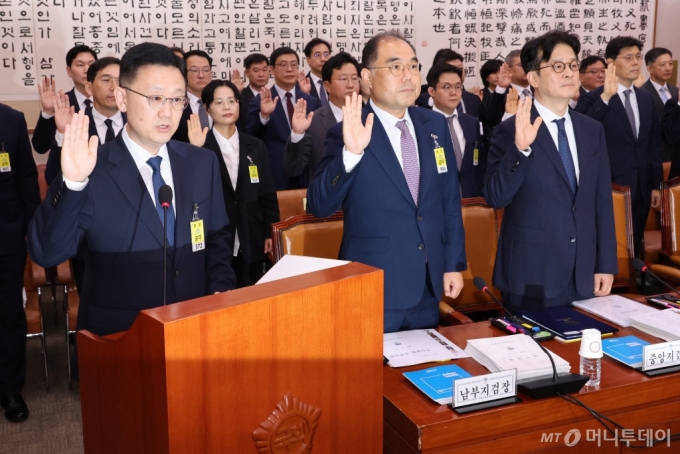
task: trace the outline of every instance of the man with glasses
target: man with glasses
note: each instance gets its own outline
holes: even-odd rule
[[[579,87],[578,78],[580,44],[577,36],[561,31],[553,31],[528,41],[522,48],[521,61],[535,96],[535,101],[528,97],[520,101],[516,115],[497,126],[491,138],[484,194],[489,205],[504,212],[493,277],[493,285],[501,290],[505,303],[517,310],[570,305],[573,301],[609,294],[617,268],[617,263],[609,162],[603,127],[595,121],[570,109],[568,103]]]
[[[663,178],[661,155],[661,131],[660,124],[652,96],[648,91],[635,87],[634,82],[639,77],[642,63],[642,44],[638,39],[631,37],[617,37],[610,40],[604,53],[608,66],[603,86],[593,90],[579,99],[576,110],[585,113],[603,124],[606,135],[612,183],[631,187],[633,229],[635,254],[640,255],[643,234],[650,207],[660,208],[660,184]]]
[[[384,332],[434,327],[438,325],[438,306],[443,294],[455,298],[463,288],[462,272],[467,268],[456,157],[444,116],[414,106],[420,87],[419,64],[413,46],[396,31],[379,33],[367,42],[362,53],[362,77],[371,88],[370,102],[362,109],[361,97],[353,94],[343,108],[343,121],[328,130],[324,155],[308,191],[308,205],[311,212],[318,217],[330,216],[341,208],[345,214],[340,258],[364,263],[384,270]]]
[[[127,113],[128,123],[116,138],[98,148],[98,138],[88,138],[88,118],[81,113],[74,115],[64,134],[61,162],[62,173],[52,185],[29,227],[28,240],[30,257],[43,267],[55,266],[75,254],[81,241],[86,265],[77,325],[78,330],[86,329],[100,336],[127,330],[141,310],[162,306],[164,297],[164,245],[167,240],[167,302],[171,304],[233,289],[236,282],[231,263],[230,241],[218,161],[214,153],[188,144],[170,140],[177,127],[187,102],[184,66],[167,46],[154,43],[143,43],[129,49],[122,57],[120,68],[120,85],[115,92],[118,109]],[[172,202],[167,210],[167,236],[164,235],[165,214],[157,195],[164,184],[172,187]],[[202,220],[204,241],[192,244],[191,222],[196,219]]]
[[[267,149],[271,170],[277,190],[307,188],[309,181],[308,174],[304,173],[295,177],[289,177],[284,173],[282,160],[285,145],[291,135],[291,122],[297,101],[301,99],[306,102],[306,114],[315,110],[319,107],[318,101],[301,90],[296,85],[298,78],[299,58],[293,49],[286,47],[281,47],[273,51],[270,57],[270,70],[274,77],[274,86],[270,89],[266,87],[262,88],[259,95],[253,98],[250,105],[246,122],[247,134],[252,135],[264,141]]]
[[[198,115],[202,128],[212,128],[212,119],[207,113],[201,99],[201,94],[204,87],[212,81],[212,59],[205,51],[199,50],[192,50],[185,53],[183,58],[186,66],[187,78],[187,96],[189,100],[188,107],[184,110],[177,130],[171,139],[189,143],[188,132],[188,122],[192,113]]]
[[[650,77],[641,87],[649,92],[652,96],[660,123],[663,116],[665,103],[674,97],[678,98],[678,87],[668,84],[668,82],[672,75],[673,67],[673,59],[671,51],[664,48],[658,47],[649,50],[645,55],[645,61]],[[673,148],[664,141],[662,143],[662,161],[671,161],[673,156]]]
[[[304,53],[308,63],[310,70],[306,76],[310,82],[310,95],[319,101],[320,105],[324,106],[328,105],[328,94],[324,86],[324,82],[322,76],[322,69],[325,63],[329,60],[331,53],[331,44],[324,40],[319,38],[315,38],[308,42],[304,49]]]
[[[327,60],[322,70],[324,89],[329,94],[329,102],[312,113],[306,114],[306,102],[298,99],[293,117],[291,136],[284,149],[283,162],[284,172],[289,176],[297,176],[308,170],[310,182],[314,177],[319,163],[323,156],[325,136],[328,130],[343,119],[342,107],[345,103],[346,97],[359,92],[360,88],[359,76],[360,66],[356,60],[348,53],[342,52]]]
[[[596,56],[590,56],[581,61],[581,65],[579,71],[579,77],[581,84],[580,90],[580,95],[584,95],[592,90],[596,89],[604,84],[607,65],[603,57]]]

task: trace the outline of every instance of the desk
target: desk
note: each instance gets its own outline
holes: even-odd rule
[[[603,438],[604,428],[588,411],[559,397],[536,400],[521,394],[522,403],[461,415],[456,414],[450,407],[437,405],[404,378],[402,372],[426,368],[427,364],[397,369],[385,366],[383,371],[384,441],[384,453],[460,453],[479,454],[497,452],[505,454],[535,452],[554,454],[561,453],[626,453],[633,452],[656,453],[680,453],[680,441],[672,442],[670,448],[663,442],[650,449],[636,450],[619,445],[615,447],[613,441],[602,441],[599,449],[596,441],[587,441],[587,430],[596,430]],[[680,431],[680,373],[651,378],[606,356],[602,360],[602,379],[598,390],[583,390],[575,396],[586,404],[625,427],[631,429],[652,428],[657,430],[670,428],[672,434]],[[440,328],[440,332],[463,349],[469,339],[506,335],[487,321],[468,325]],[[546,347],[569,362],[573,373],[579,373],[579,343],[565,344],[552,340],[543,343]],[[487,374],[488,370],[470,357],[450,362],[458,365],[473,375]],[[655,344],[663,341],[632,328],[620,328],[617,336],[634,335]],[[576,446],[569,448],[564,444],[563,437],[570,429],[579,429],[582,438]],[[542,440],[543,434],[561,433],[559,440],[554,434],[552,441]]]

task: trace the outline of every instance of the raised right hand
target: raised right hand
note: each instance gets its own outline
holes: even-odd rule
[[[201,129],[200,117],[196,114],[191,113],[189,121],[187,120],[189,142],[195,146],[201,147],[204,145],[209,128],[207,127]]]
[[[343,140],[346,149],[352,153],[357,154],[362,154],[364,149],[370,144],[374,119],[374,114],[372,113],[367,116],[365,125],[362,124],[362,100],[355,91],[351,97],[346,95],[346,104],[342,107],[343,113]]]
[[[55,98],[54,118],[57,129],[61,134],[64,134],[66,127],[71,121],[74,114],[74,106],[70,106],[68,95],[60,91]]]
[[[307,113],[307,104],[305,99],[299,98],[294,107],[294,112],[293,117],[291,121],[291,128],[293,133],[300,134],[304,134],[311,124],[314,112]]]
[[[540,126],[542,122],[542,118],[538,116],[533,124],[531,122],[531,111],[532,101],[530,97],[526,97],[526,98],[518,102],[518,108],[515,117],[515,125],[516,129],[515,140],[515,144],[519,150],[526,150],[535,140]]]
[[[505,107],[505,112],[512,115],[516,115],[518,108],[519,96],[516,89],[512,87],[510,87],[507,92]]]
[[[70,124],[67,124],[65,129],[61,155],[61,168],[64,179],[82,183],[92,172],[95,166],[97,158],[97,151],[99,140],[97,135],[88,138],[89,134],[89,117],[82,111],[81,111],[77,114],[73,115]]]
[[[511,83],[512,76],[511,71],[507,63],[503,63],[499,71],[498,86],[505,88],[510,87]]]
[[[49,115],[55,115],[55,102],[57,94],[56,87],[56,83],[54,78],[43,77],[42,83],[38,83],[38,87],[40,96],[41,108],[42,111]]]
[[[618,78],[616,75],[616,68],[613,63],[608,66],[606,70],[605,76],[604,89],[601,95],[602,101],[608,102],[612,97],[618,93]]]
[[[267,120],[274,111],[279,98],[275,97],[272,101],[271,90],[265,87],[260,90],[260,113],[263,119]]]

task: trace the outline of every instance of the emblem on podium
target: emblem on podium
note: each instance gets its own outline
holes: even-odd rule
[[[252,436],[259,453],[264,454],[275,454],[279,453],[294,454],[304,454],[311,453],[313,440],[321,414],[321,410],[311,405],[302,402],[291,394],[286,394],[277,405],[272,414],[253,431]]]

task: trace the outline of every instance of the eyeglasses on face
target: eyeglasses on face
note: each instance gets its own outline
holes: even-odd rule
[[[327,51],[328,52],[316,52],[311,55],[315,58],[320,58],[323,56],[324,58],[328,58],[331,54],[331,53]]]
[[[552,68],[555,73],[563,73],[568,66],[572,72],[577,72],[580,67],[580,61],[575,60],[567,64],[563,62],[556,62],[550,65],[543,66],[538,68],[539,69]]]
[[[353,77],[340,77],[336,79],[331,79],[331,81],[336,81],[344,85],[346,85],[351,80],[352,84],[356,84],[360,83],[360,78],[356,76]]]
[[[606,69],[602,68],[604,69],[594,70],[589,70],[585,71],[585,73],[593,75],[593,76],[602,74],[606,74]]]
[[[419,75],[420,71],[422,65],[418,63],[411,63],[407,64],[399,63],[395,63],[389,66],[377,67],[370,67],[366,69],[389,69],[393,76],[398,77],[402,76],[406,67],[410,73],[414,75]]]
[[[274,65],[282,69],[287,69],[289,68],[295,70],[298,68],[298,64],[294,62],[282,62],[280,63],[276,63],[278,64]]]
[[[451,85],[451,84],[446,83],[437,87],[439,88],[446,92],[457,91],[462,91],[462,85],[460,84]]]
[[[229,98],[225,100],[224,100],[220,98],[213,100],[214,101],[210,104],[219,107],[223,107],[221,106],[225,105],[233,106],[239,103],[233,98]]]
[[[629,54],[622,56],[618,56],[617,59],[624,59],[627,63],[631,63],[634,61],[641,61],[642,59],[642,55],[643,54],[639,53],[634,55],[633,54]]]
[[[196,75],[200,73],[206,74],[210,74],[211,72],[210,68],[207,67],[203,68],[191,68],[186,71],[195,75]]]
[[[170,102],[171,106],[174,110],[181,111],[186,107],[189,101],[187,97],[183,96],[168,98],[164,96],[160,95],[154,95],[148,96],[131,89],[127,87],[120,87],[130,91],[143,97],[147,98],[148,104],[151,109],[155,110],[159,110],[165,105],[166,101]]]

